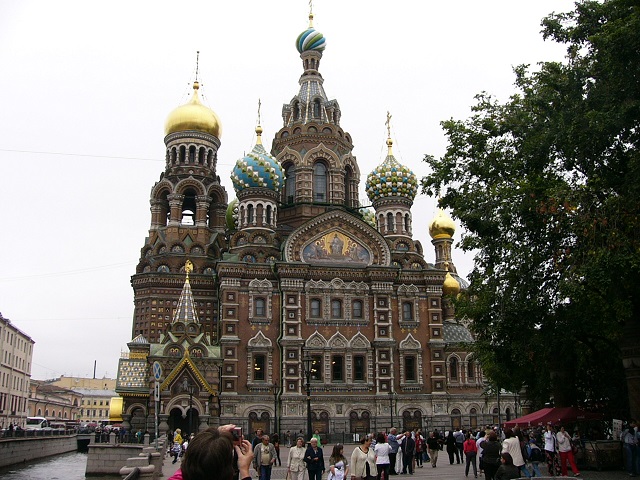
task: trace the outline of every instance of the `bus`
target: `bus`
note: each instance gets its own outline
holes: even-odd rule
[[[25,430],[38,430],[49,429],[49,424],[48,420],[44,417],[39,417],[27,417],[26,426]]]

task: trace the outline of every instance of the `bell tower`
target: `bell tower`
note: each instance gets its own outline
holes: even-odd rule
[[[165,170],[151,190],[150,201],[151,219],[149,233],[141,250],[141,256],[132,280],[135,308],[132,337],[143,334],[150,342],[159,341],[161,333],[167,329],[178,305],[176,300],[181,292],[185,261],[190,260],[193,264],[191,283],[202,324],[206,330],[215,336],[216,307],[210,292],[213,288],[213,267],[215,260],[219,259],[223,248],[227,202],[227,194],[217,173],[217,157],[221,134],[221,123],[215,112],[201,103],[199,92],[200,86],[196,73],[191,100],[170,112],[165,124]]]

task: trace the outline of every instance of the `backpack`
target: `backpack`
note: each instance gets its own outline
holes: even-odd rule
[[[527,447],[527,459],[534,462],[538,462],[543,461],[545,460],[544,455],[541,449],[536,446],[531,446],[530,443]]]

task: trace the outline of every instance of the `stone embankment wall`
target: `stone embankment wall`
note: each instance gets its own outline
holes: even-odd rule
[[[62,436],[38,438],[13,438],[9,440],[4,440],[0,442],[0,467],[4,467],[54,455],[75,451],[77,450],[77,442],[75,434],[74,436]]]
[[[85,476],[96,475],[119,475],[120,469],[125,465],[130,457],[134,457],[138,455],[142,452],[144,445],[134,444],[130,445],[126,444],[120,444],[116,445],[110,444],[91,444],[89,448],[86,471]]]

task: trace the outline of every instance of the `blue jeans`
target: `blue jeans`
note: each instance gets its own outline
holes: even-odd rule
[[[261,465],[260,468],[260,475],[259,479],[262,480],[270,480],[271,478],[272,466],[270,465]]]
[[[637,445],[626,443],[624,443],[625,457],[625,463],[626,469],[628,474],[633,475],[639,475],[640,471],[638,451],[639,447]]]
[[[533,475],[536,477],[541,477],[543,476],[539,468],[539,463],[538,461],[532,462],[534,461],[530,462],[531,468],[533,471]]]
[[[523,465],[519,467],[519,469],[522,475],[523,473],[527,478],[531,478],[531,474],[527,468],[526,465]]]

